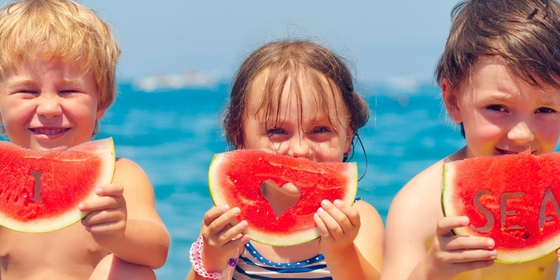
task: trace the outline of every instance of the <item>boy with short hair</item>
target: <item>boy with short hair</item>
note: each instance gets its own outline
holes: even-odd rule
[[[3,132],[14,143],[22,147],[37,150],[49,149],[60,146],[74,146],[90,140],[97,132],[98,121],[115,99],[116,91],[115,70],[120,51],[113,38],[109,27],[92,11],[75,2],[68,0],[23,0],[7,6],[0,12],[0,120]],[[140,167],[130,160],[118,158],[113,182],[96,190],[98,197],[82,202],[79,207],[81,211],[90,212],[81,222],[55,232],[27,234],[0,227],[0,279],[155,279],[153,268],[161,267],[166,260],[169,244],[169,234],[155,210],[153,189],[149,179]]]
[[[403,187],[394,199],[387,218],[385,257],[382,279],[394,280],[407,279],[555,279],[558,265],[557,255],[552,253],[535,260],[518,264],[495,263],[494,239],[479,237],[455,235],[450,230],[469,225],[468,217],[444,217],[441,206],[442,166],[444,162],[474,157],[520,153],[529,149],[535,155],[554,152],[560,135],[560,4],[554,0],[471,0],[459,3],[453,10],[453,22],[445,49],[436,69],[437,81],[441,87],[444,104],[451,119],[460,125],[466,140],[466,146],[424,170]]]

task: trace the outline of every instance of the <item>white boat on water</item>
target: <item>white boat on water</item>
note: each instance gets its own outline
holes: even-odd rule
[[[192,88],[213,88],[217,86],[220,80],[217,75],[212,75],[205,72],[197,72],[189,70],[182,74],[167,74],[159,73],[151,76],[133,80],[132,85],[134,89],[138,91],[151,92],[163,90],[174,90]]]

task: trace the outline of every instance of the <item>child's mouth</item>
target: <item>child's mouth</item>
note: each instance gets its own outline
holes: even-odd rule
[[[510,151],[497,148],[496,149],[499,155],[506,155],[513,154],[517,154],[530,150],[528,149],[527,149],[523,151]],[[532,154],[535,154],[536,151],[531,151]]]
[[[63,133],[67,131],[70,128],[32,128],[30,129],[34,134],[41,135],[51,138],[59,136]]]

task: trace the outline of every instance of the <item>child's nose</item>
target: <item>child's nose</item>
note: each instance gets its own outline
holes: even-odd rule
[[[516,142],[521,143],[529,142],[534,140],[534,136],[528,124],[524,121],[520,121],[512,127],[512,128],[508,133],[508,138],[512,141]]]
[[[62,109],[60,105],[58,96],[51,96],[49,97],[41,96],[38,100],[39,103],[37,109],[37,114],[45,117],[50,118],[58,116],[62,114]]]
[[[297,137],[293,136],[289,141],[289,144],[288,151],[287,155],[294,157],[312,158],[311,157],[311,147],[308,139],[306,139],[303,137]]]

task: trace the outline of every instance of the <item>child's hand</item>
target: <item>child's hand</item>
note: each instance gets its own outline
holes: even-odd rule
[[[341,253],[346,249],[353,245],[353,242],[357,235],[360,227],[360,217],[358,211],[351,206],[339,200],[335,200],[333,204],[327,200],[323,200],[319,209],[314,217],[319,233],[321,234],[320,245],[321,252],[325,255],[331,254],[333,255]]]
[[[203,262],[207,272],[222,272],[228,265],[228,260],[232,257],[237,257],[243,248],[244,244],[250,240],[250,236],[241,234],[247,226],[247,221],[242,221],[233,227],[229,225],[240,213],[240,209],[236,207],[231,209],[226,205],[219,207],[214,207],[207,211],[204,217],[201,230],[201,234],[204,241],[202,253]]]
[[[432,267],[436,270],[448,274],[448,277],[453,277],[462,272],[487,267],[493,264],[496,254],[494,247],[494,241],[490,238],[470,236],[454,235],[451,230],[459,227],[468,226],[469,222],[468,217],[462,216],[457,217],[445,217],[440,220],[437,226],[435,240],[428,253],[429,259],[433,262]]]
[[[98,244],[105,247],[115,242],[123,237],[126,226],[127,215],[126,202],[123,196],[123,186],[118,182],[103,186],[95,191],[98,197],[87,200],[79,205],[79,209],[84,212],[90,212],[86,217],[82,219],[82,223],[91,234]]]

